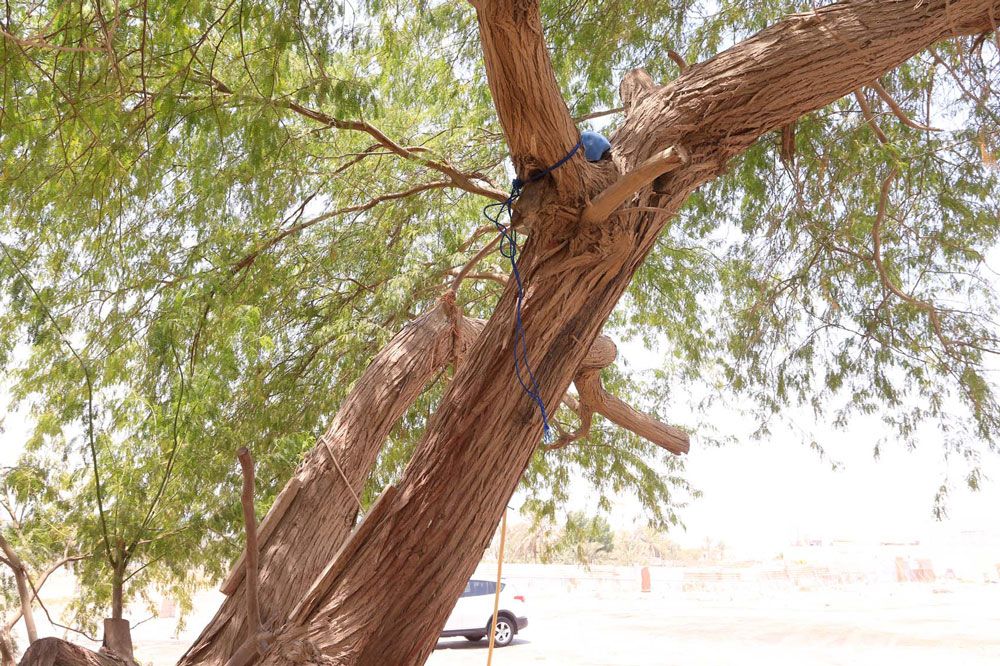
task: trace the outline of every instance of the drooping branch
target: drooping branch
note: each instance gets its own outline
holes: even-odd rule
[[[896,117],[905,125],[913,129],[930,132],[937,132],[941,130],[917,122],[910,118],[898,103],[878,81],[875,81],[870,84],[873,89],[878,95],[887,105]]]
[[[507,196],[504,192],[485,186],[479,185],[474,181],[481,178],[478,174],[466,173],[444,161],[431,159],[421,154],[428,151],[422,148],[414,148],[406,147],[391,139],[378,128],[366,121],[340,119],[320,110],[310,108],[296,102],[284,99],[248,98],[252,101],[288,110],[302,117],[331,128],[368,134],[382,147],[404,159],[415,162],[447,176],[453,185],[468,192],[500,201],[505,200]],[[233,89],[212,75],[200,74],[213,91],[229,96],[236,96]]]
[[[446,188],[453,185],[453,181],[436,181],[415,186],[402,191],[381,195],[361,204],[341,208],[326,212],[292,226],[272,236],[232,265],[230,270],[234,273],[238,273],[254,263],[259,256],[276,246],[289,236],[299,233],[319,223],[338,216],[367,211],[385,202],[403,199],[430,190]]]
[[[863,91],[860,89],[854,91],[855,98],[859,105],[863,116],[875,135],[879,142],[883,144],[888,144],[889,140],[880,127],[868,101]]]
[[[876,218],[871,231],[873,250],[872,254],[879,278],[884,288],[900,299],[926,313],[936,336],[947,351],[951,346],[950,340],[945,336],[937,307],[933,304],[910,295],[893,282],[884,264],[881,239],[882,229],[887,214],[888,202],[892,184],[897,176],[897,172],[894,168],[884,180],[882,185]]]

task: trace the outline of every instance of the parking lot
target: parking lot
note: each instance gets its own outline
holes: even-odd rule
[[[897,585],[885,588],[856,587],[829,591],[801,591],[769,597],[697,599],[644,596],[639,593],[601,598],[566,595],[538,597],[529,606],[530,625],[512,646],[494,652],[493,664],[497,666],[537,665],[608,666],[658,665],[669,666],[763,665],[772,666],[902,666],[995,666],[1000,663],[1000,585],[944,588]],[[441,640],[428,663],[432,666],[470,666],[486,664],[487,641],[474,644],[460,638]]]
[[[1000,584],[941,581],[927,583],[855,582],[844,584],[734,581],[725,576],[711,584],[691,584],[665,570],[653,578],[653,593],[640,593],[636,568],[621,568],[615,571],[585,572],[571,567],[511,566],[517,588],[524,595],[530,626],[508,647],[495,651],[493,666],[842,666],[997,666],[1000,662]],[[145,666],[173,666],[213,614],[222,597],[216,591],[201,592],[185,628],[177,633],[177,616],[152,619],[134,628],[137,659]],[[488,642],[472,643],[461,638],[440,640],[428,666],[485,666]],[[42,635],[62,635],[39,618]],[[142,608],[134,608],[132,616],[141,617]],[[53,599],[53,609],[62,604]]]

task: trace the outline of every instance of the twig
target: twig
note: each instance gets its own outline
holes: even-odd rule
[[[858,102],[864,117],[872,129],[879,141],[884,144],[888,144],[889,142],[887,137],[878,125],[869,104],[862,91],[859,89],[854,92],[855,97]]]
[[[871,86],[882,100],[887,104],[893,113],[904,125],[920,131],[937,132],[942,130],[921,124],[911,119],[882,85],[877,81],[873,81]]]
[[[871,231],[873,243],[873,257],[880,280],[885,288],[902,300],[926,312],[931,323],[936,336],[948,353],[951,349],[951,342],[944,334],[937,307],[931,303],[917,298],[905,292],[891,280],[884,265],[881,253],[881,229],[885,219],[891,186],[898,173],[895,167],[884,180],[881,191],[877,215]]]
[[[594,112],[573,118],[574,123],[581,123],[593,119],[624,112],[626,108],[622,107],[616,107],[608,110]]]

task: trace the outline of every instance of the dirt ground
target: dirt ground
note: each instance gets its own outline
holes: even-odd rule
[[[902,585],[886,589],[856,588],[848,590],[795,592],[779,596],[740,600],[668,599],[633,594],[601,599],[563,596],[528,600],[530,625],[510,647],[494,652],[494,666],[546,665],[601,666],[707,666],[711,665],[824,666],[987,666],[1000,665],[1000,585],[946,588]],[[486,641],[474,645],[462,638],[441,640],[428,663],[432,666],[476,666],[486,664]]]
[[[727,583],[709,589],[662,585],[654,578],[654,593],[642,594],[631,570],[624,570],[627,584],[612,581],[603,588],[563,576],[564,572],[547,567],[516,583],[518,591],[526,596],[530,626],[508,647],[495,651],[493,666],[996,666],[1000,665],[1000,583],[859,583],[804,589],[800,587]],[[142,665],[172,666],[213,614],[222,597],[216,591],[200,594],[184,631],[176,632],[176,619],[156,618],[134,628],[137,657]],[[487,642],[471,643],[461,638],[441,640],[428,662],[430,666],[478,666],[487,664]],[[42,621],[42,635],[61,635]]]

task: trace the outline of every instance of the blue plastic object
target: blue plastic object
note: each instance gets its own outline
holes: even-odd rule
[[[580,134],[582,144],[584,147],[586,159],[591,162],[600,161],[606,152],[611,149],[611,144],[606,137],[596,132],[590,131],[585,131]]]

